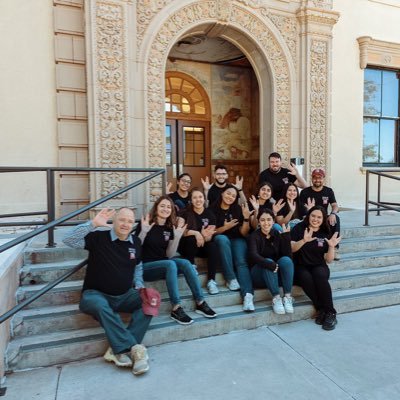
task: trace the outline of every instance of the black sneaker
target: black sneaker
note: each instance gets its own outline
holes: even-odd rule
[[[195,313],[201,314],[207,318],[215,318],[217,315],[217,313],[210,308],[206,302],[207,301],[203,301],[200,305],[196,305]]]
[[[174,320],[180,324],[184,325],[188,325],[194,322],[192,318],[186,314],[182,307],[178,307],[175,311],[173,310],[172,309],[170,317]]]
[[[321,310],[320,311],[319,310],[315,319],[315,323],[318,325],[323,325],[326,315],[325,311]]]
[[[322,327],[324,330],[334,330],[337,323],[336,314],[331,312],[327,312],[325,317]]]

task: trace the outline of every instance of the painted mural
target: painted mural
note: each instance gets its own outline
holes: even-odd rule
[[[235,160],[248,160],[251,156],[252,145],[251,130],[251,73],[250,69],[232,67],[216,66],[212,66],[211,71],[211,75],[212,83],[211,87],[213,104],[212,115],[212,159]]]

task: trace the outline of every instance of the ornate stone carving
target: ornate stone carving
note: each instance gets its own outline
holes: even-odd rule
[[[124,7],[118,3],[98,1],[96,5],[96,30],[95,35],[96,39],[95,70],[97,70],[96,93],[97,110],[96,121],[98,135],[96,139],[98,151],[96,155],[95,165],[99,167],[112,168],[127,167],[127,127],[126,120],[127,116],[126,103],[126,79],[125,50],[126,42],[124,22]],[[121,188],[127,184],[125,174],[117,173],[108,173],[97,177],[97,189],[101,197]]]
[[[398,69],[400,66],[400,44],[396,43],[378,40],[367,36],[357,38],[359,44],[360,52],[360,68],[364,69],[368,65],[384,66]]]
[[[311,79],[310,102],[311,106],[310,115],[310,135],[309,152],[310,156],[309,165],[309,170],[319,167],[326,167],[327,156],[328,136],[327,128],[328,126],[327,106],[328,98],[328,84],[327,80],[328,72],[328,41],[312,40],[310,52],[310,71]]]
[[[274,81],[272,85],[275,89],[274,98],[276,106],[274,120],[277,121],[275,135],[275,148],[287,158],[290,153],[290,108],[291,90],[288,63],[280,46],[274,36],[263,22],[253,14],[234,4],[232,6],[232,12],[224,14],[224,18],[229,17],[229,21],[220,21],[219,11],[221,6],[224,2],[218,1],[207,1],[203,0],[189,5],[176,11],[161,27],[152,43],[148,59],[147,78],[147,85],[148,95],[147,99],[148,119],[148,136],[152,141],[148,143],[149,155],[149,165],[153,167],[164,165],[164,128],[162,124],[164,111],[163,100],[160,96],[160,88],[164,83],[164,70],[163,61],[166,57],[169,46],[186,26],[203,21],[230,22],[236,26],[240,26],[242,30],[255,40],[257,44],[267,56],[271,66]],[[160,183],[153,183],[151,194],[156,197],[160,191]]]
[[[318,9],[331,10],[332,8],[332,0],[302,0],[302,2],[301,6],[303,7],[320,8]]]

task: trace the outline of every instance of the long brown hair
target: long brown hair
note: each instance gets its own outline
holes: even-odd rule
[[[157,199],[149,213],[150,220],[150,224],[154,222],[156,224],[158,224],[157,219],[157,209],[159,204],[164,200],[166,200],[170,202],[171,206],[171,214],[167,219],[165,225],[167,228],[171,228],[172,229],[176,224],[176,213],[174,204],[171,198],[167,195],[163,195]]]

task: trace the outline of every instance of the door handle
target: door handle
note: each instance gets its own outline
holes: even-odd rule
[[[183,172],[183,164],[179,164],[179,174],[182,174]]]

